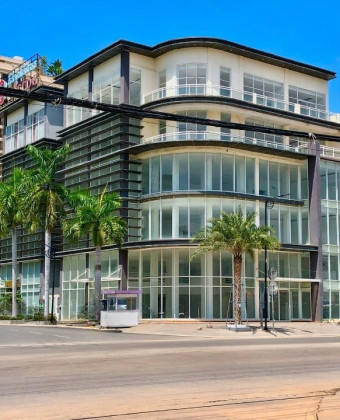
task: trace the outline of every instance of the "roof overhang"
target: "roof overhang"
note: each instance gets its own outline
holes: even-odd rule
[[[126,50],[135,53],[154,58],[176,49],[200,47],[217,49],[259,61],[277,66],[325,80],[330,80],[336,77],[336,73],[328,70],[282,57],[256,49],[222,39],[206,37],[190,37],[170,40],[156,45],[152,47],[124,40],[120,40],[99,51],[63,73],[55,79],[59,83],[64,84],[78,76],[102,63]]]

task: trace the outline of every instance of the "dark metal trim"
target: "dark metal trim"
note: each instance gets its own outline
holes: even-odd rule
[[[215,197],[228,197],[246,199],[257,201],[266,202],[269,197],[271,201],[287,205],[296,206],[304,206],[304,200],[299,200],[266,196],[261,196],[253,194],[243,193],[239,192],[219,191],[193,191],[189,190],[187,191],[178,191],[164,192],[146,195],[142,195],[140,199],[140,203],[152,201],[156,201],[162,199],[170,198],[206,196]]]
[[[176,49],[197,47],[212,48],[217,49],[259,61],[327,80],[333,79],[336,75],[334,72],[286,58],[229,41],[221,39],[209,37],[190,37],[185,38],[169,40],[151,47],[145,45],[124,40],[120,40],[99,51],[66,71],[56,78],[57,83],[63,83],[74,78],[88,70],[90,66],[96,66],[127,49],[135,53],[154,58]]]

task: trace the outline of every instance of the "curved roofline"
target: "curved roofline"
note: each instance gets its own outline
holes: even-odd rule
[[[152,47],[130,41],[120,40],[110,45],[96,53],[67,70],[54,80],[60,83],[65,83],[114,56],[126,50],[139,54],[154,58],[173,50],[183,48],[187,48],[200,47],[217,49],[252,59],[295,71],[326,80],[330,80],[336,77],[336,73],[331,71],[283,57],[229,41],[221,39],[209,37],[188,37],[169,40],[158,44]]]

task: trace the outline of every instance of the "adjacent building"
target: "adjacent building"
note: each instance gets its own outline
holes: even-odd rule
[[[246,124],[249,130],[228,129],[183,122],[176,123],[147,118],[132,118],[122,114],[107,113],[67,106],[62,111],[50,104],[42,105],[17,101],[1,110],[6,126],[5,148],[2,160],[4,171],[10,170],[14,162],[25,162],[24,149],[27,143],[70,144],[71,152],[59,174],[65,186],[86,188],[96,195],[107,185],[109,191],[117,191],[124,200],[119,214],[128,221],[128,234],[122,250],[108,245],[103,252],[103,289],[122,287],[142,290],[140,307],[142,318],[183,318],[224,319],[232,316],[232,256],[227,253],[205,255],[190,261],[195,245],[191,239],[213,217],[218,217],[221,211],[232,211],[240,206],[245,210],[257,211],[257,224],[264,224],[264,203],[270,197],[275,204],[269,213],[269,222],[282,243],[282,249],[269,255],[269,266],[277,268],[279,290],[275,298],[275,319],[280,320],[319,320],[339,317],[339,254],[340,151],[337,144],[315,140],[322,134],[340,136],[340,117],[328,110],[328,81],[336,77],[333,72],[226,41],[212,38],[187,38],[169,41],[151,47],[126,41],[118,41],[68,70],[55,80],[64,87],[65,96],[112,104],[134,104],[145,110],[158,110],[176,114]],[[60,240],[57,254],[60,261],[60,286],[58,294],[62,320],[84,318],[92,311],[94,250],[90,241],[85,238],[76,244]],[[244,317],[258,320],[261,314],[264,274],[264,253],[257,253],[254,259],[244,257],[243,286]],[[41,251],[21,254],[22,285],[35,290],[35,301],[27,301],[28,308],[41,298],[42,272]],[[314,133],[309,141],[294,137],[260,133],[251,129],[256,126]],[[44,130],[37,138],[32,138],[31,117],[35,112],[41,112]],[[10,255],[1,249],[2,276],[6,278]],[[23,127],[22,141],[13,139],[11,127]]]

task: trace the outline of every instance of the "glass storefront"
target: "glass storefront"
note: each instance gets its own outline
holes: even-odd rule
[[[194,259],[190,258],[196,248],[190,247],[151,250],[129,251],[129,281],[128,285],[130,289],[141,288],[142,292],[140,305],[142,318],[185,318],[218,319],[233,318],[233,270],[232,255],[226,252],[202,255]],[[279,282],[279,293],[275,298],[275,316],[277,320],[303,319],[311,319],[311,293],[310,282],[289,281],[289,274],[286,281]],[[260,293],[262,280],[255,274],[261,271],[257,267],[258,256],[253,260],[246,255],[243,260],[242,279],[242,301],[243,311],[242,315],[244,319],[260,319]],[[291,274],[304,272],[306,257],[305,253],[282,252],[271,255],[271,261],[276,256],[281,273],[289,269],[284,264],[291,264]]]

